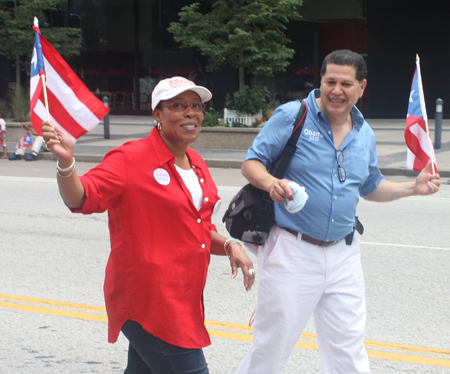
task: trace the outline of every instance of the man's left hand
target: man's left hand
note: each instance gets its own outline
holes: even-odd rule
[[[430,159],[425,167],[416,178],[415,193],[419,195],[428,195],[436,193],[440,189],[441,182],[439,174],[430,174],[431,165],[431,161]]]

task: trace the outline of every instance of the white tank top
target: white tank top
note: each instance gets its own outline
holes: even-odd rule
[[[203,202],[203,193],[197,175],[192,168],[188,170],[183,169],[176,165],[175,166],[178,172],[182,178],[187,188],[190,192],[194,205],[199,211],[202,206]]]

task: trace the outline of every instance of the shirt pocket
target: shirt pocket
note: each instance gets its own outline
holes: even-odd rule
[[[352,146],[349,151],[350,155],[349,166],[349,170],[346,170],[348,179],[359,184],[363,184],[369,175],[369,166],[370,150],[361,146]],[[342,166],[344,166],[345,160],[344,162]]]

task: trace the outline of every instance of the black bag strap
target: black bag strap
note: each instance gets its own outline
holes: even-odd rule
[[[297,124],[294,129],[291,136],[288,141],[283,151],[280,162],[274,174],[275,177],[279,179],[283,177],[284,175],[290,160],[296,149],[296,145],[304,124],[306,117],[307,112],[307,108],[306,104],[304,100],[302,100],[298,114],[295,123]]]

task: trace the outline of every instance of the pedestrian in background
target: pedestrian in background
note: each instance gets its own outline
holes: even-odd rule
[[[3,111],[0,111],[0,146],[3,147],[4,153],[4,155],[0,157],[0,159],[7,159],[7,153],[6,134],[6,123],[4,119],[3,118]]]
[[[245,289],[250,290],[256,277],[253,264],[237,241],[219,235],[211,220],[212,214],[218,211],[220,204],[217,188],[203,159],[187,146],[197,140],[203,118],[204,103],[212,98],[209,90],[179,76],[160,81],[152,93],[153,115],[158,124],[145,139],[128,142],[108,153],[100,164],[83,176],[77,176],[73,154],[74,144],[67,134],[54,126],[53,122],[44,122],[42,128],[46,144],[57,158],[57,179],[61,195],[66,205],[74,212],[86,214],[108,212],[111,243],[111,254],[107,265],[104,290],[109,323],[109,342],[115,342],[121,330],[130,342],[126,374],[143,373],[163,374],[180,373],[207,374],[208,370],[202,349],[211,343],[204,322],[203,293],[211,254],[229,255],[233,279],[240,267],[243,273]]]
[[[253,344],[238,369],[237,374],[276,374],[280,372],[312,314],[315,322],[323,374],[370,374],[368,357],[364,346],[366,313],[364,282],[360,254],[360,239],[354,234],[355,214],[360,195],[368,201],[385,202],[413,195],[428,195],[437,192],[441,183],[439,175],[430,175],[431,162],[414,181],[401,183],[386,180],[378,168],[374,133],[354,104],[362,97],[366,84],[366,65],[362,56],[347,50],[339,50],[328,55],[322,64],[320,89],[313,90],[306,99],[307,117],[294,154],[283,179],[274,178],[267,170],[274,171],[284,147],[293,130],[300,103],[290,102],[277,108],[250,148],[242,167],[243,175],[256,187],[268,191],[274,201],[276,224],[264,245],[258,249],[259,287],[254,323]],[[289,213],[283,204],[286,199],[292,199],[292,192],[288,185],[291,180],[305,187],[309,198],[302,210],[294,214]]]

